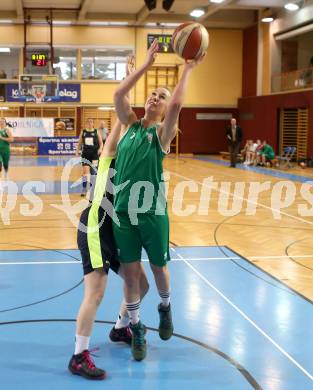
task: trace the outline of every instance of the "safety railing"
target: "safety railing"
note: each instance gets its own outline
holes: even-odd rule
[[[285,91],[302,89],[307,88],[313,88],[313,67],[308,68],[298,69],[298,70],[276,74],[272,76],[272,92],[281,92]]]

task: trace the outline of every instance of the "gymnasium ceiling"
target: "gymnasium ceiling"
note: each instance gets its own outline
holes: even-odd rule
[[[165,11],[162,6],[163,0],[156,0],[157,6],[151,12],[146,6],[144,0],[0,0],[0,23],[11,20],[17,23],[23,22],[24,18],[30,17],[34,21],[44,20],[49,14],[51,8],[54,21],[72,22],[74,24],[91,24],[107,22],[113,23],[122,22],[132,25],[144,26],[148,23],[167,23],[172,24],[195,19],[189,16],[189,12],[196,8],[205,10],[205,15],[196,19],[207,27],[228,28],[245,28],[255,23],[257,16],[257,11],[261,11],[270,8],[276,11],[280,10],[288,0],[225,0],[220,4],[214,4],[207,0],[174,0],[174,1],[169,11]]]

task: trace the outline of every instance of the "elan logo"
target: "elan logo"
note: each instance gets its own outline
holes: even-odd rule
[[[77,91],[71,90],[67,90],[65,87],[64,89],[60,89],[59,92],[59,96],[62,97],[69,97],[73,99],[77,99],[78,94]]]
[[[30,89],[23,89],[19,90],[17,87],[16,89],[12,89],[11,91],[11,95],[13,98],[17,98],[21,96],[25,96],[28,95],[28,96],[32,94],[32,90]]]

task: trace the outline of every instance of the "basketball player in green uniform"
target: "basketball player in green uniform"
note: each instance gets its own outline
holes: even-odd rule
[[[14,140],[11,130],[7,127],[5,118],[0,118],[0,170],[1,172],[3,166],[4,172],[4,179],[7,179],[9,166],[10,154],[10,145]]]
[[[117,115],[122,124],[126,126],[126,130],[121,132],[121,138],[118,145],[115,168],[117,172],[114,178],[115,186],[125,185],[114,197],[114,206],[120,225],[113,223],[113,232],[117,247],[118,256],[125,279],[124,291],[126,304],[131,322],[132,338],[132,352],[134,359],[139,361],[145,358],[146,354],[145,328],[139,318],[140,296],[141,252],[143,247],[146,250],[161,300],[158,309],[160,319],[159,324],[159,335],[161,339],[166,340],[172,336],[173,332],[170,299],[170,279],[167,263],[169,259],[169,222],[166,206],[162,164],[164,157],[169,151],[171,142],[175,136],[177,131],[176,123],[182,106],[184,93],[190,73],[203,57],[185,64],[181,78],[174,90],[173,95],[165,88],[160,87],[154,90],[147,100],[145,106],[145,116],[139,120],[130,105],[127,95],[131,89],[153,64],[158,50],[158,44],[156,39],[150,47],[144,64],[124,79],[115,92],[114,99]]]

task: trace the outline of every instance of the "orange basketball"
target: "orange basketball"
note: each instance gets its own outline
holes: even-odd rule
[[[173,49],[178,55],[186,60],[190,60],[195,59],[201,56],[207,50],[209,43],[209,35],[205,27],[198,23],[191,22],[187,22],[179,25],[175,30],[172,37],[171,42]]]

